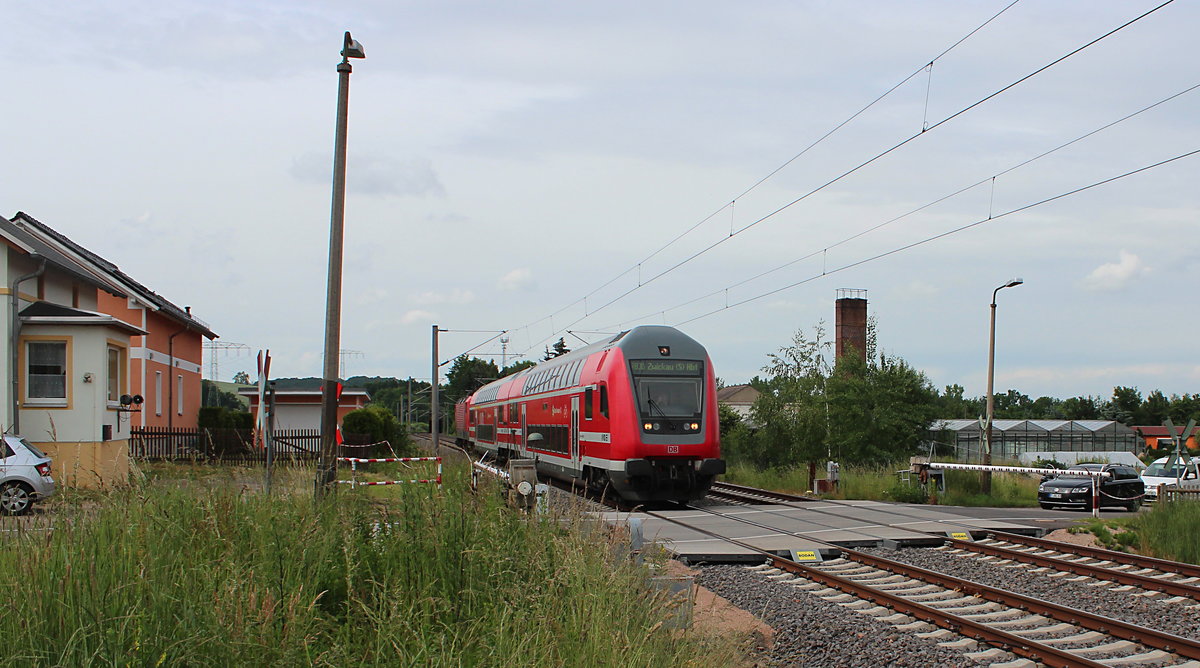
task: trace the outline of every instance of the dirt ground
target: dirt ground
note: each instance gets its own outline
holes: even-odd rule
[[[734,605],[727,600],[704,588],[697,586],[693,612],[693,624],[698,630],[715,635],[735,634],[744,636],[758,646],[769,648],[773,643],[774,629],[750,613]],[[667,571],[671,576],[694,576],[698,572],[673,559],[668,562]]]

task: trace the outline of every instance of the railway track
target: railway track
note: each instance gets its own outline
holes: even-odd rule
[[[1041,664],[1056,666],[1175,665],[1200,666],[1200,641],[1105,616],[855,550],[840,548],[842,557],[827,562],[801,563],[759,550],[769,562],[753,568],[758,574],[877,618],[904,632],[963,652],[966,660],[1010,666]],[[772,528],[753,520],[705,508],[692,509],[764,528]],[[740,541],[730,540],[744,548],[755,549]],[[651,511],[649,515],[679,523]]]
[[[1048,573],[1052,571],[1138,589],[1155,595],[1161,594],[1200,602],[1200,566],[1090,547],[1074,545],[1038,538],[989,530],[986,538],[978,540],[949,537],[940,549],[959,556],[981,558],[1032,565],[1033,572]],[[715,483],[712,497],[739,503],[786,503],[819,501],[813,498],[723,483]],[[969,535],[971,529],[961,526],[947,525]],[[903,510],[897,507],[896,514],[903,516]]]

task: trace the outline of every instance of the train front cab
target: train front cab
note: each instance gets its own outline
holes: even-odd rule
[[[614,448],[614,459],[624,459],[622,468],[608,471],[609,481],[622,498],[634,501],[696,500],[705,496],[716,476],[725,472],[725,464],[719,453],[719,423],[713,369],[705,351],[698,343],[673,329],[649,327],[633,340],[621,342],[622,363],[612,365],[608,384],[630,389],[620,393],[625,399],[611,406],[613,445],[624,443],[624,448]]]

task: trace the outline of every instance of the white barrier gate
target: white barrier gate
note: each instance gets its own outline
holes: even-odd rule
[[[930,470],[959,470],[989,472],[1000,472],[1058,476],[1064,473],[1066,469],[1004,466],[934,462],[929,462],[927,457],[910,457],[910,464],[913,472],[919,474],[923,482]],[[1100,471],[1091,471],[1083,469],[1071,469],[1072,475],[1076,474],[1080,477],[1090,477],[1092,482],[1092,511],[1093,517],[1099,517],[1099,500],[1100,492],[1099,479],[1111,477],[1111,473]]]
[[[339,480],[335,482],[351,485],[351,489],[361,486],[392,485],[396,484],[413,483],[417,484],[424,483],[436,484],[441,491],[442,483],[442,457],[371,458],[338,457],[338,462],[347,462],[351,463],[352,476],[350,480]],[[384,463],[386,462],[436,462],[436,478],[382,481],[357,481],[357,466],[361,463]]]

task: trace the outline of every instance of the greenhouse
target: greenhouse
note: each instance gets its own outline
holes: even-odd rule
[[[1106,420],[1028,420],[998,419],[993,421],[992,438],[992,456],[994,460],[1014,460],[1028,452],[1073,451],[1109,452],[1120,451],[1139,453],[1144,447],[1144,442],[1133,429],[1119,422]],[[940,453],[953,454],[956,461],[981,461],[984,450],[984,435],[980,420],[955,419],[938,421],[931,429],[931,439]]]

